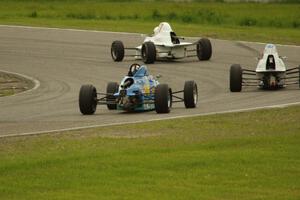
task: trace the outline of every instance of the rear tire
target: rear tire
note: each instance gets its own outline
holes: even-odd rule
[[[203,38],[199,40],[197,44],[197,55],[199,60],[209,60],[211,58],[212,54],[212,46],[210,40],[206,38]]]
[[[124,46],[122,41],[114,41],[111,46],[111,54],[112,58],[115,62],[119,62],[123,60],[125,52]]]
[[[95,113],[97,105],[97,93],[96,88],[92,85],[82,85],[80,89],[79,96],[79,104],[80,112],[84,115],[90,115]]]
[[[240,65],[238,64],[233,64],[230,69],[230,91],[233,92],[240,92],[242,89],[242,69]]]
[[[197,84],[196,85],[195,81],[186,81],[184,87],[184,103],[186,108],[195,108],[197,104],[198,99],[198,95]]]
[[[107,103],[107,107],[109,110],[113,110],[117,109],[117,104],[110,104],[107,102],[114,102],[116,101],[116,97],[113,95],[112,94],[116,93],[118,90],[119,86],[117,82],[109,82],[107,86],[106,93],[109,94],[106,99]]]
[[[170,88],[169,88],[167,84],[161,84],[157,86],[156,85],[155,92],[155,109],[157,113],[169,113],[172,105],[172,92]]]
[[[147,64],[151,64],[155,62],[156,58],[156,48],[153,42],[145,42],[142,46],[141,54],[143,62]]]
[[[299,64],[298,71],[299,69],[298,74],[299,76],[298,81],[299,87],[300,89],[300,66]]]

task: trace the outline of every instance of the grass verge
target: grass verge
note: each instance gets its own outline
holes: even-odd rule
[[[67,0],[55,1],[43,0],[35,1],[11,0],[11,1],[0,1],[0,23],[5,24],[60,27],[116,31],[151,33],[154,27],[161,21],[168,21],[173,25],[174,29],[179,35],[194,36],[207,36],[215,38],[269,42],[292,44],[300,44],[300,4],[280,3],[260,4],[262,3],[220,3],[212,2],[206,3],[200,2],[191,2],[145,1],[115,2],[91,0],[82,1],[74,0]]]
[[[34,85],[31,81],[19,76],[13,74],[5,73],[0,71],[0,97],[13,95],[18,93],[26,91],[26,90],[31,89]]]
[[[300,199],[300,125],[299,120],[300,106],[294,106],[289,108],[264,110],[252,112],[225,114],[127,125],[115,126],[56,134],[27,137],[4,138],[0,139],[0,199],[129,199],[281,199]]]

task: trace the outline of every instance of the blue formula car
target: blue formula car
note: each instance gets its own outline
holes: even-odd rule
[[[113,82],[109,82],[107,86],[106,93],[98,93],[96,89],[93,85],[82,85],[79,94],[79,107],[82,114],[87,115],[94,114],[98,105],[107,105],[108,110],[121,110],[130,112],[147,111],[154,110],[158,113],[169,113],[173,103],[180,102],[184,102],[186,108],[195,108],[197,103],[198,97],[197,84],[193,81],[186,81],[183,90],[174,92],[169,87],[167,84],[160,84],[156,78],[149,74],[146,65],[132,64],[126,76],[122,80],[120,84]],[[183,93],[183,97],[175,96],[179,93]]]

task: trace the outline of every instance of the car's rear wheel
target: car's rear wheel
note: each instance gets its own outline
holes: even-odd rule
[[[97,93],[96,88],[92,85],[82,85],[80,89],[79,96],[79,104],[80,112],[85,115],[90,115],[95,113],[97,105]]]
[[[106,100],[107,102],[107,107],[109,110],[113,110],[117,109],[116,98],[113,94],[117,92],[118,92],[118,90],[119,86],[117,82],[109,82],[106,89],[107,96]]]
[[[240,65],[238,64],[233,64],[230,69],[230,91],[233,92],[240,92],[242,89],[242,69]]]
[[[144,63],[149,64],[154,63],[156,59],[156,48],[153,42],[145,42],[142,46],[141,53],[142,59]]]
[[[199,40],[196,47],[197,49],[197,56],[199,60],[209,60],[211,58],[212,54],[212,46],[210,40],[206,38],[203,38]]]
[[[124,45],[122,41],[114,41],[111,46],[111,54],[112,58],[115,62],[119,62],[123,60],[125,52]]]
[[[157,113],[169,113],[172,105],[172,92],[170,88],[169,88],[167,84],[159,84],[155,89],[155,109]]]
[[[186,108],[195,108],[197,104],[198,98],[198,94],[197,83],[196,85],[195,81],[186,81],[184,87],[184,103]]]
[[[298,79],[299,89],[300,87],[300,65],[299,65],[298,69],[299,77],[298,75]]]

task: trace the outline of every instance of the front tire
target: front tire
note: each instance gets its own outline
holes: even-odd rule
[[[109,82],[106,89],[106,93],[108,94],[106,99],[107,103],[107,107],[109,110],[113,110],[117,109],[117,104],[115,103],[113,104],[108,102],[114,102],[116,101],[116,97],[113,94],[117,92],[118,92],[118,90],[119,86],[117,82]]]
[[[115,62],[119,62],[123,60],[125,52],[125,50],[124,45],[122,41],[114,41],[111,46],[111,54],[112,58]]]
[[[92,85],[82,85],[80,89],[79,96],[79,104],[80,112],[84,115],[91,115],[95,113],[97,105],[97,93],[96,88]]]
[[[184,87],[184,103],[186,108],[195,108],[197,104],[198,98],[198,94],[197,83],[196,85],[195,81],[186,81]]]
[[[156,48],[154,44],[155,43],[148,41],[150,42],[145,42],[142,46],[141,54],[143,62],[147,64],[151,64],[155,62],[156,58]]]
[[[240,92],[242,89],[242,69],[240,65],[238,64],[233,64],[230,69],[230,91],[233,92]]]
[[[211,58],[212,54],[212,46],[210,40],[206,38],[203,38],[199,40],[197,44],[197,56],[199,60],[209,60]]]
[[[157,86],[156,85],[155,92],[155,109],[157,113],[169,113],[172,105],[172,92],[170,88],[169,88],[167,84],[161,84]]]

